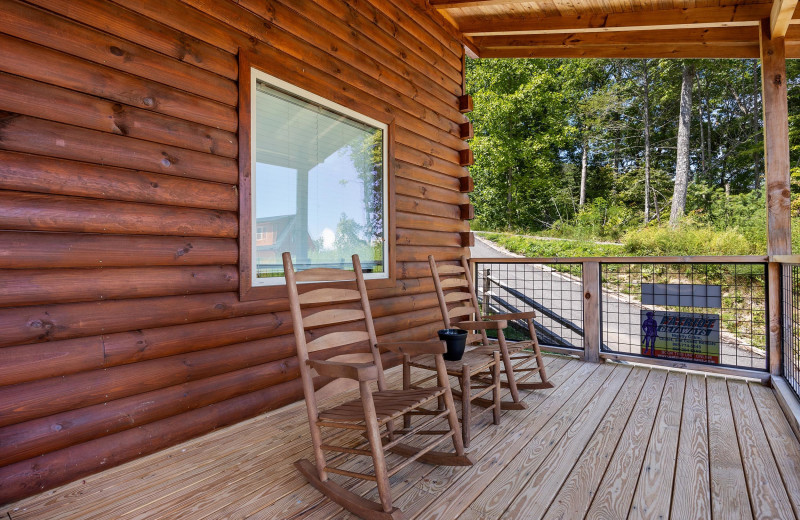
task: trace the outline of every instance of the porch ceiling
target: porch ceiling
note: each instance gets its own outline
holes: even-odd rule
[[[428,0],[431,6],[463,33],[465,45],[478,57],[605,58],[759,58],[759,22],[768,19],[775,37],[785,33],[787,58],[800,58],[800,11],[797,7],[797,0],[660,0],[542,0],[534,2],[521,0]]]

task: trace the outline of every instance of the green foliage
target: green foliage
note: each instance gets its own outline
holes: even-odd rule
[[[336,226],[335,239],[333,245],[335,250],[340,251],[349,251],[368,246],[367,242],[360,237],[363,235],[363,228],[354,219],[347,217],[346,213],[341,213],[340,219]]]
[[[634,211],[625,206],[611,203],[602,197],[597,197],[583,207],[571,222],[565,222],[559,221],[554,224],[554,229],[562,229],[561,236],[567,235],[576,238],[590,239],[595,237],[603,239],[619,240],[625,229],[634,217]]]
[[[620,256],[625,252],[622,244],[600,244],[590,241],[545,239],[499,233],[487,233],[482,235],[486,239],[496,243],[509,251],[529,257],[541,257],[545,258],[558,257],[566,258],[573,257],[593,257]]]
[[[696,256],[719,255],[740,255],[763,254],[766,248],[765,243],[750,242],[743,233],[736,229],[718,231],[705,227],[698,228],[685,225],[675,229],[667,227],[651,227],[643,229],[629,231],[623,238],[626,254],[632,256]]]
[[[549,220],[549,213],[560,204],[571,200],[571,193],[563,190],[560,182],[562,169],[559,154],[569,143],[574,130],[567,122],[568,101],[560,90],[557,63],[552,60],[484,60],[469,62],[467,76],[475,99],[475,110],[472,115],[476,134],[470,146],[475,151],[476,163],[470,168],[477,187],[472,199],[483,225],[496,228],[530,227]]]
[[[787,60],[786,64],[787,70],[787,82],[789,114],[790,154],[791,165],[796,169],[800,168],[800,60]],[[795,191],[793,186],[793,193]]]

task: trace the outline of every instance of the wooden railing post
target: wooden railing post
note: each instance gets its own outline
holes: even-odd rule
[[[778,262],[769,262],[767,272],[768,301],[769,331],[768,345],[769,353],[769,371],[771,375],[777,376],[781,376],[782,346],[782,317],[783,309],[781,303],[781,284],[782,264]]]
[[[601,315],[600,311],[601,303],[600,264],[596,261],[587,261],[583,263],[583,292],[584,300],[583,304],[584,354],[586,361],[596,363],[600,361],[600,353],[601,335],[600,331]]]

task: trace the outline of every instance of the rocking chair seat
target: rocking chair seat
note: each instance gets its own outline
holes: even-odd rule
[[[452,376],[460,376],[465,365],[469,366],[471,376],[484,371],[491,367],[493,363],[493,359],[486,356],[487,353],[491,355],[495,349],[482,352],[469,347],[460,360],[456,361],[451,361],[445,360],[445,364],[448,374]],[[408,364],[413,367],[435,370],[435,359],[429,355],[423,355],[412,358]]]
[[[487,345],[478,345],[471,350],[471,352],[490,355],[501,348],[499,342],[494,339],[489,339]],[[506,344],[507,348],[509,354],[515,354],[526,349],[532,350],[534,348],[531,339],[526,341],[512,342]]]
[[[444,394],[445,390],[442,386],[404,390],[391,390],[377,391],[372,394],[374,401],[378,423],[382,425],[392,420],[400,417],[411,410],[423,404]],[[365,420],[363,404],[361,399],[355,399],[321,412],[318,416],[320,420],[351,423],[361,422]]]

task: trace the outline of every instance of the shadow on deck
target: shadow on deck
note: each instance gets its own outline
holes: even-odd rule
[[[544,356],[555,388],[527,394],[528,410],[503,412],[502,424],[492,427],[489,415],[474,430],[471,448],[477,463],[468,469],[411,464],[392,478],[393,495],[406,518],[447,519],[507,518],[512,519],[564,518],[796,518],[800,513],[800,447],[770,388],[738,379],[613,364],[591,364],[563,357]],[[298,519],[351,518],[310,486],[291,465],[298,457],[312,458],[304,404],[298,403],[11,505],[0,512],[12,519],[142,519],[146,518],[229,519],[237,518]],[[389,382],[399,384],[399,370],[392,370]],[[374,488],[362,487],[363,494],[376,495]]]

